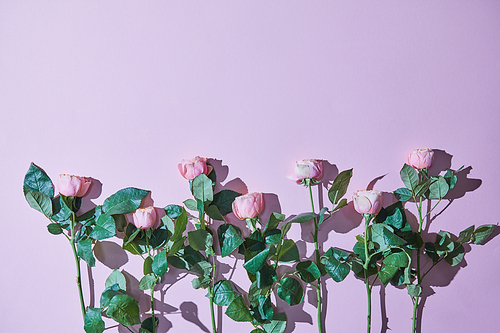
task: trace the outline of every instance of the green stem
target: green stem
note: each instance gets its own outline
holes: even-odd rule
[[[156,280],[155,279],[155,283],[151,289],[151,293],[150,291],[151,297],[151,301],[152,317],[152,321],[153,329],[152,333],[155,333],[156,331],[156,322],[155,318],[154,301],[154,289],[156,284]]]
[[[217,333],[216,328],[215,315],[213,298],[214,296],[215,276],[215,256],[216,255],[212,254],[212,268],[211,285],[209,288],[209,295],[210,305],[211,315],[212,329],[213,333]]]
[[[367,275],[367,271],[365,269],[365,280],[367,295],[367,304],[368,308],[367,319],[367,333],[370,333],[371,329],[371,288],[369,284],[369,280]]]
[[[364,246],[365,254],[364,272],[366,289],[367,293],[367,333],[370,333],[371,329],[371,289],[368,278],[367,273],[368,268],[371,258],[368,254],[368,235],[367,231],[371,218],[371,214],[364,214],[365,222]]]
[[[321,296],[321,275],[317,280],[317,286],[316,290],[317,292],[317,311],[318,333],[322,333],[323,330],[322,325],[322,319]],[[318,234],[319,228],[317,218],[314,218],[314,225],[315,229],[313,237],[314,241],[315,248],[316,262],[319,267],[320,264],[320,250],[318,242]],[[311,185],[311,179],[305,179],[305,181],[309,191],[310,200],[312,212],[315,213],[313,197]]]
[[[74,212],[72,212],[70,223],[71,233],[70,243],[72,248],[73,253],[76,265],[76,269],[77,273],[76,281],[78,288],[79,292],[79,296],[82,314],[83,319],[85,322],[85,307],[82,289],[81,284],[80,257],[78,256],[75,244],[75,221],[76,217]]]
[[[415,297],[413,307],[413,311],[412,328],[412,333],[415,333],[416,331],[416,321],[418,306],[419,297]]]

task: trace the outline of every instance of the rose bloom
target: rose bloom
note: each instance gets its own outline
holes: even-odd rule
[[[156,213],[154,207],[150,206],[149,207],[139,208],[133,213],[133,222],[136,227],[142,229],[148,229],[153,227],[156,223]]]
[[[253,192],[237,197],[236,197],[232,204],[233,212],[238,219],[243,220],[249,218],[254,218],[258,216],[261,212],[263,208],[263,194],[259,192]]]
[[[296,162],[295,168],[293,174],[287,177],[297,182],[297,183],[301,183],[304,179],[308,178],[318,180],[322,177],[323,173],[323,168],[322,161],[317,159],[306,159]]]
[[[416,149],[412,151],[409,155],[407,160],[408,164],[416,169],[427,169],[432,165],[434,157],[434,153],[431,149],[427,148],[423,149]]]
[[[193,180],[197,176],[203,173],[206,175],[208,175],[212,169],[212,167],[207,165],[207,158],[203,158],[198,156],[190,159],[184,159],[178,164],[178,168],[181,174],[185,179],[189,180]]]
[[[71,175],[65,174],[60,174],[57,182],[57,186],[59,193],[65,196],[72,197],[81,197],[85,195],[89,188],[91,184],[91,180],[90,178]]]
[[[354,207],[357,212],[361,214],[371,214],[375,215],[378,214],[382,207],[382,192],[374,190],[359,190],[353,193],[353,201]]]

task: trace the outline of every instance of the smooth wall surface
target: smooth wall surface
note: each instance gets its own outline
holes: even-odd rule
[[[401,186],[399,171],[411,149],[429,147],[440,151],[435,171],[466,166],[460,178],[463,184],[454,194],[455,201],[430,225],[430,237],[442,229],[457,233],[473,224],[498,223],[500,93],[500,0],[372,1],[24,1],[0,0],[0,122],[2,229],[0,265],[0,316],[4,332],[83,332],[71,248],[62,236],[51,236],[46,229],[47,219],[27,205],[22,193],[23,178],[31,161],[39,165],[55,180],[60,172],[88,176],[100,181],[86,198],[87,205],[98,204],[121,188],[132,186],[151,190],[156,208],[190,198],[188,184],[177,171],[179,160],[197,155],[213,158],[227,173],[221,185],[242,191],[262,191],[269,200],[263,219],[276,209],[289,216],[309,210],[308,192],[286,178],[297,159],[316,158],[324,159],[330,176],[349,168],[355,168],[348,194],[371,185],[387,193]],[[454,269],[439,264],[432,276],[423,313],[422,332],[498,332],[499,319],[500,236],[496,236],[484,246],[471,246],[462,265]],[[207,332],[211,322],[205,291],[191,289],[191,276],[172,270],[155,295],[162,318],[159,332]],[[365,332],[366,301],[364,283],[351,275],[339,285],[328,278],[326,302],[326,332]],[[412,304],[404,289],[375,287],[373,294],[373,332],[410,332]],[[141,261],[121,251],[119,240],[96,245],[99,261],[92,271],[93,293],[88,293],[89,279],[84,268],[85,298],[96,303],[112,267],[125,271],[133,288],[142,276]],[[335,246],[351,250],[356,235],[362,233],[361,218],[349,204],[322,228],[323,249]],[[304,304],[291,308],[278,301],[291,319],[286,332],[315,332],[314,292],[308,290]],[[229,257],[220,273],[227,277],[235,265],[234,281],[246,289],[248,283],[240,260]],[[298,240],[304,258],[313,254],[307,228],[293,227],[288,237]],[[219,332],[251,331],[250,324],[234,322],[218,311]],[[136,290],[133,296],[139,299],[143,316],[149,316],[148,295]],[[326,189],[315,188],[315,199],[326,197]],[[109,321],[107,332],[126,332]],[[394,200],[388,193],[386,205]]]

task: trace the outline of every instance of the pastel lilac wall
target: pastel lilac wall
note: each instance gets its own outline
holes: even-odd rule
[[[229,172],[225,182],[239,178],[249,190],[277,194],[282,212],[288,215],[309,210],[307,192],[284,177],[291,172],[294,161],[304,158],[322,158],[340,169],[355,168],[349,192],[363,188],[379,176],[374,188],[388,192],[400,187],[399,171],[409,150],[426,146],[452,154],[451,167],[472,166],[467,178],[480,180],[480,186],[457,199],[432,225],[433,233],[443,229],[457,233],[470,225],[500,222],[497,215],[500,107],[500,0],[372,1],[0,1],[0,90],[3,222],[0,263],[0,314],[3,332],[79,332],[82,325],[74,278],[74,265],[69,245],[63,238],[50,235],[46,230],[47,220],[28,206],[22,194],[22,180],[31,160],[41,166],[54,179],[60,172],[91,176],[103,183],[94,188],[91,199],[97,205],[117,190],[129,186],[150,189],[157,208],[189,198],[189,189],[175,167],[180,159],[200,155],[221,160]],[[473,246],[459,271],[437,270],[435,292],[425,304],[422,332],[498,332],[500,236],[483,246]],[[208,305],[203,291],[192,290],[189,275],[168,288],[177,275],[171,273],[156,298],[164,301],[161,332],[203,332],[203,327],[210,327]],[[326,333],[365,331],[365,299],[363,283],[351,275],[339,285],[328,279]],[[380,287],[374,287],[373,332],[382,331],[382,309],[388,315],[390,332],[409,332],[412,305],[405,291],[389,287],[379,296]],[[141,262],[120,252],[117,245],[107,242],[100,245],[101,254],[113,249],[114,258],[102,257],[93,272],[96,296],[100,293],[113,264],[140,279]],[[332,220],[323,245],[351,248],[361,220],[347,207]],[[307,296],[305,304],[286,310],[295,321],[286,332],[315,331],[315,309]],[[235,323],[221,314],[219,322],[224,332],[252,329],[248,324]],[[308,232],[295,225],[289,237],[297,239]],[[246,286],[240,260],[236,282]],[[147,312],[147,295],[136,293],[143,309]],[[106,332],[126,332],[115,327]],[[232,267],[234,259],[224,261]],[[313,251],[307,244],[307,256]]]

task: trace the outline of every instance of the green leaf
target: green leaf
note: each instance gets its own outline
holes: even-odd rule
[[[315,263],[309,260],[307,261],[301,262],[296,266],[296,270],[300,278],[307,283],[310,283],[317,280],[321,277],[321,273],[319,269]]]
[[[198,200],[205,204],[213,201],[213,187],[212,182],[206,175],[202,173],[192,180],[192,192],[194,197]]]
[[[221,215],[225,215],[231,213],[232,211],[232,204],[235,198],[242,195],[240,193],[230,190],[223,190],[219,192],[214,194],[213,199],[212,205],[215,205],[218,209]]]
[[[182,207],[179,206],[174,204],[169,204],[171,205],[167,205],[164,209],[167,216],[171,219],[175,219],[179,217],[182,213]]]
[[[103,320],[102,319],[101,313],[101,309],[97,308],[90,308],[86,310],[84,321],[84,329],[86,333],[100,333],[104,332],[105,328],[105,324]]]
[[[435,247],[436,254],[439,256],[445,255],[449,252],[453,251],[455,247],[453,242],[449,233],[441,230],[436,236]]]
[[[163,250],[156,255],[155,254],[152,264],[152,269],[155,274],[161,277],[162,276],[166,273],[168,269],[167,262],[167,251]]]
[[[383,265],[381,269],[378,272],[378,276],[381,282],[385,286],[389,283],[398,270],[400,268],[393,266],[387,265]]]
[[[327,207],[323,207],[320,211],[318,215],[319,216],[318,225],[319,225],[325,221],[325,217],[325,213],[328,212],[328,208]],[[328,217],[326,218],[327,220],[328,218]]]
[[[277,258],[279,262],[296,262],[300,260],[299,252],[295,242],[292,240],[288,239],[284,239],[280,247],[278,247],[279,251],[278,256],[278,258]]]
[[[267,230],[275,229],[278,227],[279,223],[284,221],[286,219],[285,215],[279,213],[273,212],[270,216],[264,230],[264,234]]]
[[[153,258],[149,256],[144,259],[143,270],[143,274],[146,275],[152,273],[153,273],[152,267],[153,259]]]
[[[102,293],[100,299],[100,305],[102,309],[106,308],[109,304],[112,298],[117,295],[121,294],[125,294],[121,291],[120,290],[120,286],[119,288],[118,284],[115,284],[110,287],[106,288]]]
[[[489,236],[493,233],[497,226],[492,224],[486,224],[488,225],[483,225],[477,228],[474,232],[471,239],[474,244],[481,245],[485,244]]]
[[[286,222],[291,223],[302,223],[307,222],[314,218],[318,216],[318,215],[312,212],[307,212],[309,213],[303,213],[299,214],[288,221]]]
[[[230,318],[238,322],[243,322],[247,321],[250,322],[254,319],[253,318],[244,301],[242,297],[243,296],[237,296],[229,305],[226,310],[225,314]]]
[[[54,235],[57,235],[62,233],[63,231],[61,225],[58,223],[51,223],[47,225],[48,232]]]
[[[176,219],[175,224],[175,228],[174,233],[171,239],[171,240],[175,242],[177,240],[181,239],[183,234],[186,229],[187,224],[188,220],[187,213],[185,209],[182,209],[182,212],[180,216]]]
[[[271,320],[273,317],[273,310],[271,301],[270,297],[260,296],[258,298],[259,302],[258,309],[260,315],[262,319]]]
[[[149,192],[149,191],[130,187],[120,190],[106,199],[105,200],[102,206],[103,211],[108,215],[132,213],[139,208],[142,200]]]
[[[333,208],[332,212],[336,211],[348,205],[348,203],[347,199],[343,198],[345,199],[343,199]]]
[[[84,260],[90,267],[94,267],[95,265],[95,259],[92,250],[92,241],[89,237],[87,239],[79,241],[77,244],[77,252],[78,256]]]
[[[60,195],[57,197],[52,199],[52,212],[53,214],[51,218],[56,221],[61,222],[65,221],[69,219],[72,213],[72,212],[67,206],[62,199]],[[77,221],[80,221],[80,217],[77,217]],[[90,216],[92,217],[95,215],[93,214]]]
[[[429,188],[432,183],[432,179],[428,179],[423,182],[419,184],[418,185],[414,190],[415,196],[419,197],[424,195]]]
[[[337,204],[341,198],[344,196],[347,191],[348,186],[353,173],[352,171],[353,169],[343,171],[338,174],[328,192],[328,196],[330,201],[333,205]]]
[[[412,297],[419,297],[422,291],[422,288],[418,285],[409,284],[408,286],[407,284],[407,288],[408,294]]]
[[[233,300],[239,295],[236,293],[234,288],[232,282],[225,280],[220,280],[215,284],[214,289],[214,294],[213,301],[216,305],[221,306],[226,306],[230,305]]]
[[[244,239],[243,239],[238,231],[233,225],[227,224],[223,224],[219,226],[217,231],[219,240],[219,243],[221,247],[221,253],[222,257],[226,257],[239,247],[240,245],[244,243]]]
[[[266,249],[262,251],[249,260],[243,265],[246,270],[250,273],[254,275],[263,267],[266,262],[267,259],[270,254],[270,248],[266,248]]]
[[[52,202],[49,196],[44,193],[30,190],[25,190],[25,197],[29,205],[36,210],[40,212],[50,219],[53,214],[52,207]]]
[[[460,232],[457,242],[458,243],[460,244],[467,243],[470,241],[474,232],[475,227],[474,225]]]
[[[101,240],[113,237],[116,233],[115,221],[111,215],[107,214],[101,214],[97,220],[96,225],[92,231],[89,236],[90,237],[96,240]]]
[[[197,209],[198,209],[196,200],[192,199],[186,199],[183,203],[188,209],[193,211],[197,211]]]
[[[156,285],[157,277],[154,273],[150,273],[150,274],[145,275],[140,281],[138,286],[140,290],[150,290]]]
[[[291,306],[296,305],[302,302],[304,296],[304,292],[302,287],[300,283],[295,279],[290,277],[286,277],[282,279],[278,285],[277,290],[277,295]]]
[[[266,244],[277,244],[281,241],[282,237],[281,231],[278,229],[270,229],[266,231],[263,236],[265,240]]]
[[[110,303],[106,312],[107,316],[113,319],[119,323],[123,325],[130,326],[137,325],[141,323],[140,319],[138,303],[135,299],[128,295],[117,295],[112,298]]]
[[[407,188],[399,188],[393,192],[396,198],[400,201],[407,201],[411,199],[412,197],[412,192]]]
[[[432,177],[433,181],[429,187],[429,194],[428,198],[431,199],[442,199],[447,193],[449,189],[449,186],[444,177],[440,176],[436,177]]]
[[[267,332],[259,328],[256,328],[249,333],[265,333]]]
[[[407,267],[411,261],[406,253],[402,251],[402,252],[393,253],[387,256],[383,261],[384,264],[396,267]]]
[[[139,329],[139,333],[154,333],[153,330],[153,318],[154,318],[155,322],[155,326],[157,330],[159,322],[159,321],[158,317],[154,316],[156,317],[150,317],[146,318],[141,324],[141,328]]]
[[[212,204],[207,207],[206,206],[205,212],[211,219],[220,221],[224,221],[224,217],[223,216],[219,211],[218,207]]]
[[[459,245],[451,252],[446,255],[445,259],[452,267],[458,265],[463,259],[465,252],[465,248],[461,245]]]
[[[350,272],[350,267],[348,263],[342,262],[333,256],[326,258],[326,261],[322,262],[326,271],[331,278],[336,282],[340,282],[344,280]]]
[[[188,242],[189,244],[194,250],[203,251],[212,247],[213,243],[212,235],[207,231],[202,229],[198,229],[200,230],[196,230],[188,232]]]
[[[24,192],[29,191],[38,192],[42,193],[46,195],[50,198],[54,197],[54,187],[52,181],[44,171],[33,163],[32,162],[25,176],[24,181],[23,188]]]
[[[108,277],[105,283],[105,288],[107,288],[111,287],[115,284],[119,285],[120,290],[126,291],[127,289],[126,279],[124,275],[119,271],[115,268],[110,275]]]
[[[381,251],[391,246],[400,246],[406,244],[406,241],[397,236],[393,233],[392,228],[386,225],[382,224],[374,224],[369,227],[372,233],[372,241],[379,244]]]
[[[287,322],[287,318],[285,313],[274,313],[273,318],[270,323],[264,323],[262,326],[264,329],[266,333],[282,333],[285,331]]]
[[[271,266],[267,264],[264,264],[264,265],[255,275],[256,280],[258,289],[259,288],[264,288],[270,286],[272,286],[275,281],[276,283],[277,277],[276,270]]]
[[[408,189],[413,191],[417,186],[419,182],[419,177],[417,172],[414,168],[407,164],[404,164],[404,165],[400,172],[400,175],[403,182]]]

